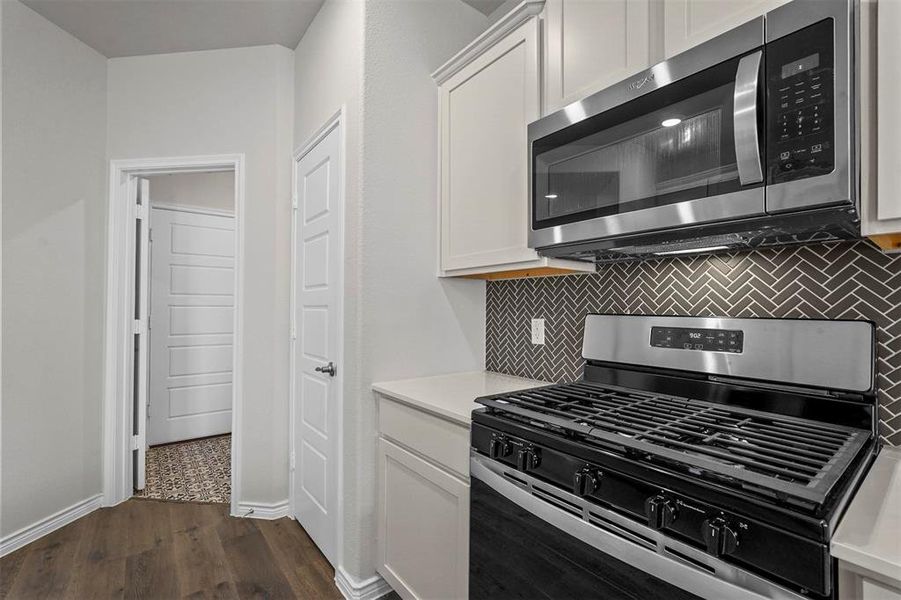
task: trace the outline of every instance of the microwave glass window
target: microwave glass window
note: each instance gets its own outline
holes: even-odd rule
[[[533,149],[533,225],[536,229],[589,218],[627,212],[737,191],[740,185],[736,161],[732,116],[736,59],[671,85],[535,142]]]

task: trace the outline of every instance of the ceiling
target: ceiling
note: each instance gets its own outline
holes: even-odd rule
[[[489,16],[506,1],[504,0],[462,0],[462,1],[483,13],[487,16]]]
[[[324,0],[23,0],[24,4],[107,57],[118,57],[275,44],[294,49],[318,11]],[[492,2],[496,0],[470,0],[479,3]]]

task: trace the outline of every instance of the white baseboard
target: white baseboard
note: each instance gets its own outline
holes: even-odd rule
[[[103,494],[97,494],[70,506],[31,525],[27,526],[0,539],[0,558],[98,509],[102,506]]]
[[[341,565],[336,570],[335,581],[336,585],[346,600],[375,600],[388,594],[393,591],[389,584],[378,574],[364,580],[357,580],[346,572]]]
[[[273,503],[253,503],[239,502],[238,505],[237,513],[231,516],[272,520],[290,516],[290,505],[288,499],[282,501]]]

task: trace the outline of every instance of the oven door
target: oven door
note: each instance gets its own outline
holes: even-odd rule
[[[648,599],[682,600],[704,598],[801,600],[801,596],[738,569],[661,533],[473,451],[471,455],[469,600],[607,598],[643,600]]]
[[[535,248],[755,216],[765,215],[764,161],[763,21],[762,17],[654,67],[632,79],[602,91],[530,125],[531,214],[530,245]]]

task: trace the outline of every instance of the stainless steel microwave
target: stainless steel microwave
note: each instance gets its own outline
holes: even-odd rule
[[[602,261],[859,236],[856,72],[857,6],[855,0],[795,0],[745,24],[530,124],[530,216],[529,245],[544,255]]]

